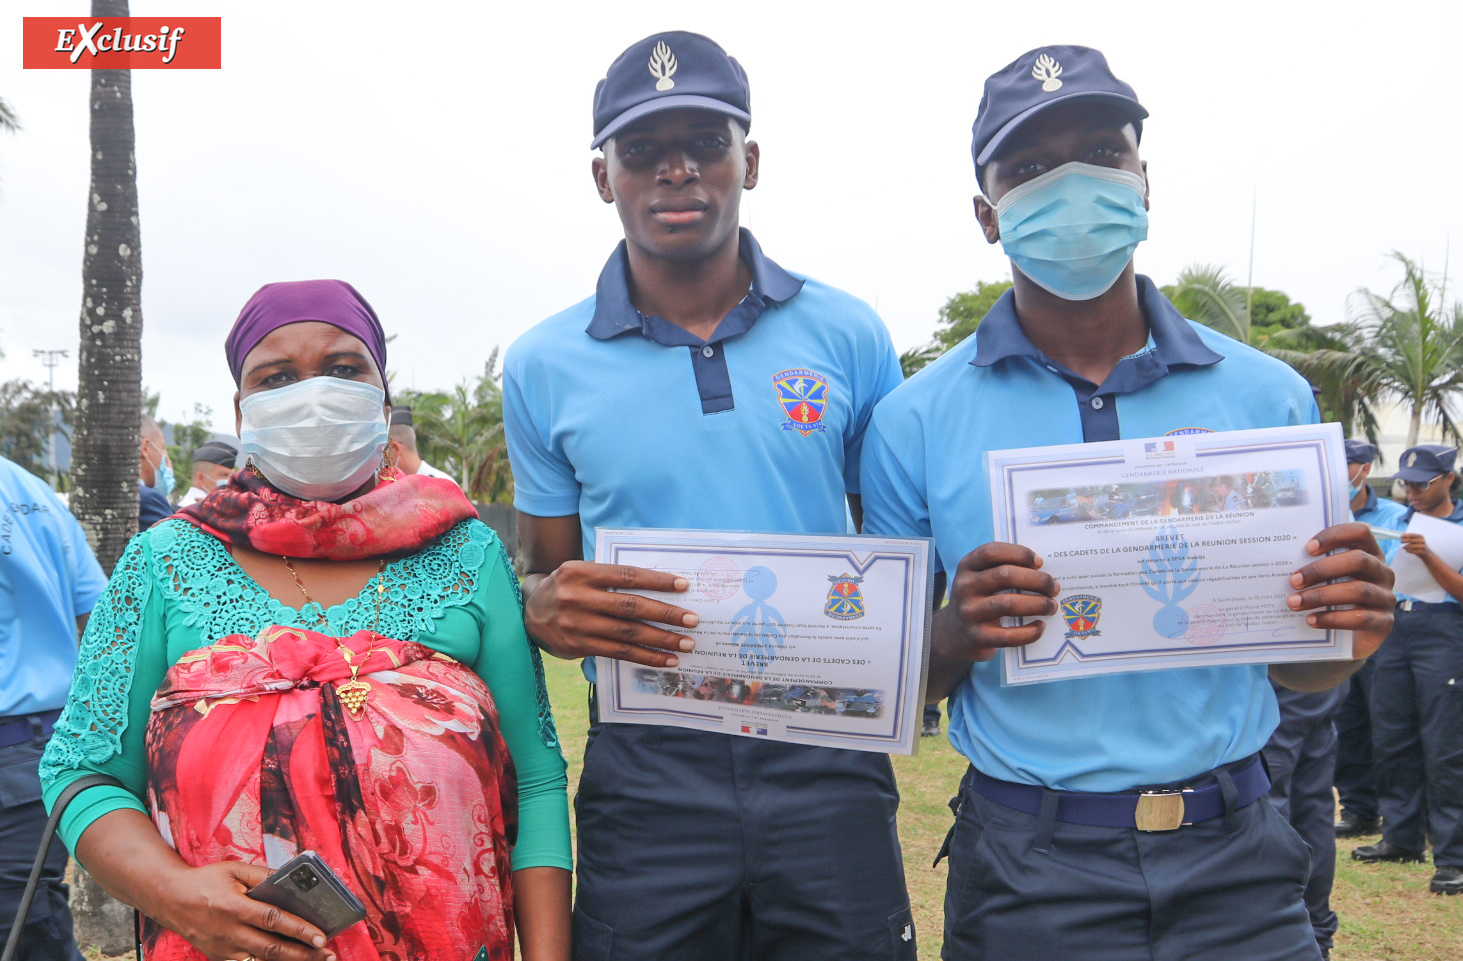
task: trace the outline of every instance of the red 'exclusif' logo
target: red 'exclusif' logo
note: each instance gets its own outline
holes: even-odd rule
[[[221,17],[129,17],[105,18],[24,17],[23,22],[23,67],[27,69],[219,69],[221,65]]]

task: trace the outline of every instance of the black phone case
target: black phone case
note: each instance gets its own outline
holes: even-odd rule
[[[314,851],[305,851],[288,862],[263,882],[246,892],[250,898],[276,906],[318,927],[328,938],[332,938],[350,926],[364,919],[366,914],[363,904]],[[309,883],[312,874],[315,882]]]

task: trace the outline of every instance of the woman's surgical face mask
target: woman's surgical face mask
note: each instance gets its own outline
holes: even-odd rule
[[[1074,301],[1094,299],[1110,289],[1131,259],[1136,246],[1148,236],[1148,218],[1145,203],[1146,180],[1130,171],[1072,161],[1009,190],[995,205],[1003,249],[1020,271],[1042,288],[1063,299]]]
[[[286,386],[253,394],[240,401],[242,452],[272,485],[283,492],[307,500],[337,501],[356,490],[377,473],[388,438],[384,391],[375,385],[319,375]]]

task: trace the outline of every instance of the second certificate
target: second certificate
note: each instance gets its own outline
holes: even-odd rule
[[[1287,606],[1290,574],[1311,560],[1304,545],[1322,529],[1349,519],[1340,429],[1334,424],[1174,436],[989,453],[996,539],[1026,545],[1044,558],[1044,570],[1059,582],[1058,610],[1037,642],[1006,650],[1006,683],[1015,684],[1095,674],[1181,667],[1349,658],[1350,633],[1315,629]]]
[[[695,639],[696,651],[679,656],[675,669],[657,669],[618,660],[598,658],[599,708],[601,721],[661,724],[807,744],[894,753],[913,753],[918,740],[929,605],[928,540],[824,535],[757,534],[703,531],[597,529],[597,561],[672,572],[688,580],[690,590],[681,594],[639,592],[694,611],[701,620],[697,628],[685,631]]]

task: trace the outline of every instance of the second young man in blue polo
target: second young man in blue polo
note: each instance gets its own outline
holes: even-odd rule
[[[681,607],[640,598],[632,590],[686,590],[686,581],[661,572],[592,563],[596,527],[667,527],[841,533],[860,515],[857,478],[862,438],[875,404],[901,380],[899,363],[884,325],[868,306],[839,290],[779,268],[739,224],[740,194],[758,183],[760,148],[747,138],[751,104],[745,72],[713,42],[695,34],[667,32],[632,45],[611,67],[596,93],[593,174],[601,199],[616,206],[626,237],[602,270],[594,296],[539,324],[510,348],[505,362],[505,422],[515,478],[520,540],[527,555],[525,621],[542,648],[560,657],[607,656],[668,669],[693,642],[681,630],[697,625],[693,599]],[[579,864],[573,935],[576,961],[622,958],[668,961],[808,961],[914,957],[914,935],[895,828],[897,794],[888,757],[659,726],[593,724],[576,802]]]
[[[865,441],[862,476],[867,533],[933,536],[951,599],[934,617],[928,697],[950,696],[950,740],[970,761],[950,842],[943,957],[950,961],[1294,959],[1321,957],[1300,894],[1311,863],[1305,846],[1265,799],[1268,785],[1258,754],[1277,723],[1276,701],[1263,665],[1134,672],[1007,687],[997,651],[1037,640],[1044,624],[1003,627],[1004,616],[1054,616],[1059,587],[1029,548],[994,542],[982,456],[991,450],[1314,422],[1318,413],[1308,385],[1283,363],[1183,318],[1149,279],[1134,273],[1133,252],[1147,234],[1147,167],[1137,154],[1144,109],[1095,49],[1054,45],[1031,51],[988,79],[974,130],[978,219],[988,242],[1003,244],[1015,283],[982,320],[976,333],[891,393],[879,406]],[[1354,652],[1364,658],[1380,643],[1391,623],[1391,576],[1364,524],[1319,531],[1306,549],[1316,559],[1292,574],[1289,604],[1315,626],[1354,630]],[[1345,662],[1271,667],[1267,673],[1285,685],[1314,690],[1337,685],[1356,666]],[[1178,801],[1164,818],[1143,795],[1157,792]]]

